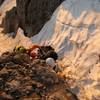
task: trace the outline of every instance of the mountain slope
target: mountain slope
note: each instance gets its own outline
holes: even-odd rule
[[[66,79],[69,84],[72,88],[72,92],[75,92],[76,94],[79,98],[79,100],[99,100],[100,98],[100,1],[98,0],[66,0],[55,12],[52,17],[50,21],[48,21],[40,32],[40,33],[31,38],[32,42],[46,45],[51,44],[56,50],[58,52],[60,61],[59,60],[59,65],[63,66],[65,69],[63,73],[66,77]],[[0,40],[2,40],[2,42],[0,43],[1,51],[12,50],[12,48],[21,43],[20,41],[21,39],[24,45],[29,42],[23,42],[28,39],[23,39],[24,35],[23,34],[21,38],[19,33],[23,31],[19,30],[17,34],[18,36],[16,37],[14,41],[10,38],[9,37],[10,45],[7,45],[8,41],[1,39],[9,36],[5,35],[6,36],[0,36]],[[4,45],[6,44],[7,46]]]

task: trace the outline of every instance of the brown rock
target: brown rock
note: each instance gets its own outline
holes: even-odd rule
[[[63,77],[60,77],[57,73],[52,70],[54,69],[49,68],[45,63],[43,60],[39,60],[39,59],[32,62],[30,62],[30,59],[27,55],[27,54],[20,53],[16,53],[12,52],[14,53],[6,53],[1,56],[1,58],[5,56],[5,59],[2,59],[0,63],[3,67],[0,71],[0,100],[31,100],[34,98],[36,98],[36,100],[78,100],[76,96],[68,90],[69,88],[66,84]],[[6,59],[7,58],[6,62],[2,61]],[[9,67],[12,66],[16,68]],[[26,61],[28,61],[29,59],[29,62]],[[15,60],[17,61],[14,61]],[[25,62],[27,63],[24,63]],[[9,99],[10,98],[12,99]]]

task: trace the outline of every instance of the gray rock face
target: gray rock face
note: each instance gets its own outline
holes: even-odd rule
[[[6,16],[3,18],[2,27],[4,28],[3,32],[5,33],[9,33],[14,32],[16,33],[18,28],[18,21],[17,14],[16,7],[13,7],[11,10],[6,12]]]
[[[54,11],[64,0],[16,0],[17,4],[17,11],[19,23],[19,26],[24,29],[25,33],[29,36],[31,36],[38,33],[46,22],[49,20]]]

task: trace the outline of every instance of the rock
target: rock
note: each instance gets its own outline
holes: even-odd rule
[[[0,95],[0,100],[13,100],[11,96],[7,95],[5,92],[1,92]]]
[[[22,64],[26,63],[26,64],[31,62],[30,57],[28,54],[24,53],[17,53],[13,58],[13,62],[17,63],[18,64]]]
[[[19,24],[20,27],[25,31],[26,35],[30,36],[34,36],[33,35],[38,33],[42,28],[47,21],[51,18],[51,16],[55,10],[64,0],[40,0],[42,1],[38,0],[16,0],[17,4],[17,9]]]
[[[20,91],[18,90],[12,90],[10,94],[13,98],[18,99],[22,96]]]
[[[0,80],[0,91],[4,89],[5,86],[5,82],[2,80]]]
[[[78,100],[78,98],[73,94],[65,89],[64,88],[62,85],[63,88],[59,87],[56,88],[54,92],[54,90],[50,92],[52,93],[48,94],[47,99],[45,100]]]
[[[13,57],[11,56],[14,55],[8,52],[5,53],[4,52],[0,58],[0,63],[1,65],[6,63],[12,61]]]
[[[10,33],[15,32],[16,34],[18,27],[18,23],[17,14],[16,7],[14,7],[9,11],[7,11],[5,17],[3,18],[2,25],[3,29],[4,27],[3,33]]]
[[[51,17],[56,8],[65,0],[40,0],[42,1],[38,0],[16,0],[17,6],[18,7],[14,7],[10,10],[6,12],[6,16],[4,18],[2,22],[2,25],[0,25],[4,28],[3,32],[6,33],[16,32],[18,28],[19,27],[20,27],[24,30],[24,34],[27,36],[32,36],[36,34],[41,30],[44,25]]]

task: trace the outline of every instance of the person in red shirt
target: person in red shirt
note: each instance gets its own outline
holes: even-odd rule
[[[27,53],[33,58],[31,59],[35,59],[37,56],[37,52],[36,54],[35,49],[40,48],[40,46],[38,45],[32,45],[28,50],[27,48]]]

